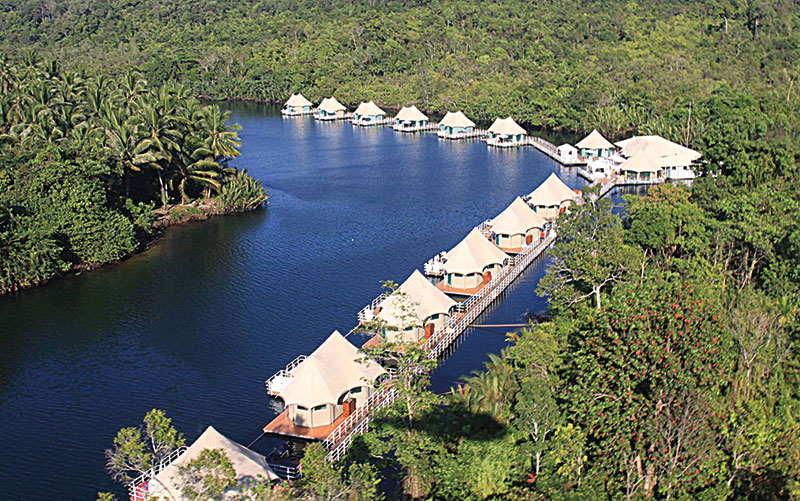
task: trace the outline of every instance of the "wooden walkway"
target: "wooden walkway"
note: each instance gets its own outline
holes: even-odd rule
[[[323,440],[346,419],[341,415],[330,425],[314,427],[313,428],[294,425],[289,418],[289,409],[288,407],[276,417],[276,418],[263,428],[264,433],[269,434],[309,440]]]

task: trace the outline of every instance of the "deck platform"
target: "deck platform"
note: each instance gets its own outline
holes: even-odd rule
[[[267,434],[298,438],[308,440],[323,440],[345,420],[344,414],[340,415],[333,423],[329,425],[310,428],[294,425],[289,418],[289,409],[286,408],[272,421],[263,428],[263,432]]]
[[[435,285],[438,289],[447,294],[462,296],[470,296],[474,295],[480,291],[486,284],[484,283],[477,287],[465,289],[454,288],[448,285],[443,281],[442,281]]]

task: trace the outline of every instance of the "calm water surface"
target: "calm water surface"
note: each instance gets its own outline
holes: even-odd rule
[[[104,474],[104,452],[120,427],[136,425],[150,408],[164,408],[190,442],[211,424],[234,440],[248,445],[277,413],[264,392],[263,380],[299,354],[310,354],[335,328],[345,333],[355,325],[355,313],[380,292],[379,280],[402,281],[432,255],[455,245],[477,223],[500,212],[514,197],[531,191],[554,170],[573,188],[584,184],[571,169],[564,169],[532,148],[509,151],[490,150],[481,142],[443,142],[434,135],[402,135],[385,128],[357,129],[346,123],[319,123],[307,118],[283,119],[271,107],[234,103],[233,119],[242,125],[242,156],[233,163],[262,180],[270,194],[270,209],[246,215],[225,217],[172,229],[155,248],[122,263],[0,300],[0,474],[3,497],[26,499],[93,499],[101,489],[125,493]],[[444,391],[504,346],[503,334],[476,329],[433,375],[434,390]],[[533,293],[546,265],[546,259],[535,262],[498,305],[481,318],[484,323],[513,323],[546,309],[546,303]],[[257,444],[267,453],[277,442],[267,438]]]

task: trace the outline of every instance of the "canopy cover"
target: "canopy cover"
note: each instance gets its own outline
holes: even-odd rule
[[[403,327],[413,325],[421,326],[422,322],[429,317],[436,314],[449,314],[451,308],[456,305],[455,301],[438,289],[416,269],[404,283],[381,304],[381,310],[376,317],[386,322],[391,327]]]
[[[386,112],[380,109],[374,102],[371,101],[367,102],[362,102],[357,108],[354,113],[357,115],[366,116],[385,116]]]
[[[655,163],[661,167],[688,167],[694,162],[702,156],[699,152],[668,140],[660,136],[654,135],[648,136],[636,136],[616,143],[621,149],[621,153],[627,157],[631,158],[637,153],[643,150],[647,150],[647,154],[651,157]]]
[[[451,127],[462,127],[460,128],[474,127],[475,123],[467,117],[460,111],[454,112],[448,112],[441,121],[440,125]]]
[[[608,149],[610,150],[616,147],[604,137],[594,128],[591,133],[575,145],[577,148],[597,150],[602,149]]]
[[[364,386],[386,372],[381,366],[372,360],[367,360],[363,354],[359,353],[358,349],[343,337],[338,331],[334,331],[325,342],[300,364],[291,371],[293,378],[279,394],[287,406],[295,404],[310,408],[325,404],[336,404],[340,396],[351,389]]]
[[[535,228],[543,229],[547,222],[540,216],[527,204],[518,196],[508,207],[491,221],[492,227],[492,231],[497,234],[503,234],[510,235],[527,233],[530,229]]]
[[[578,195],[573,191],[553,172],[545,181],[529,194],[529,203],[538,206],[543,206],[547,207],[559,205],[563,202],[568,200],[575,201]]]
[[[312,103],[305,98],[301,93],[296,94],[292,94],[285,104],[285,106],[300,107],[308,106],[312,106]]]
[[[519,134],[526,135],[527,133],[524,129],[515,122],[513,118],[509,117],[504,119],[498,118],[495,120],[489,129],[489,132],[496,134],[508,136],[519,135]]]
[[[324,111],[328,113],[335,113],[341,111],[345,111],[346,107],[339,102],[334,96],[329,98],[324,98],[318,107],[318,109]]]
[[[165,499],[188,499],[183,493],[179,467],[184,466],[200,455],[203,450],[221,449],[226,453],[234,468],[238,482],[247,485],[260,481],[274,480],[279,478],[268,466],[265,457],[227,438],[210,425],[197,440],[173,462],[154,477],[149,483],[148,492],[150,496]],[[235,493],[226,493],[222,499],[235,499]]]
[[[428,121],[428,117],[419,110],[413,105],[409,107],[402,107],[395,117],[398,121]]]
[[[631,171],[639,173],[645,172],[656,173],[662,168],[657,163],[657,159],[649,149],[645,148],[638,151],[629,159],[620,165],[620,170],[624,172]]]
[[[457,273],[461,274],[480,273],[488,266],[494,264],[502,264],[509,256],[489,241],[476,227],[458,244],[445,254],[446,260],[443,266],[446,273]]]

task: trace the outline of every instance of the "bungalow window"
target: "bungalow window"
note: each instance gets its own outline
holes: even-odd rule
[[[297,408],[298,411],[304,411],[302,412],[308,411],[308,408],[307,408],[303,406],[298,405]]]
[[[432,315],[428,318],[431,320],[437,320],[440,316],[440,314],[434,314],[436,315]]]
[[[313,407],[312,411],[321,411],[327,408],[327,404],[322,404],[324,405],[320,405]]]
[[[357,387],[350,390],[350,394],[358,394],[362,392],[362,388],[361,387]]]

